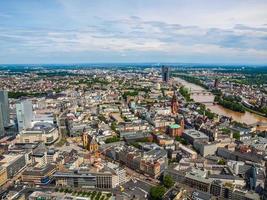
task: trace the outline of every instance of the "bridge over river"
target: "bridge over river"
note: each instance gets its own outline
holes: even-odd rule
[[[267,130],[267,118],[247,111],[244,113],[242,113],[230,110],[221,106],[217,104],[213,104],[214,99],[214,95],[210,92],[212,91],[207,90],[204,88],[192,83],[190,83],[180,78],[175,78],[175,80],[187,88],[188,88],[188,92],[190,93],[192,99],[196,102],[202,103],[213,112],[217,114],[233,118],[233,120],[243,123],[256,126],[258,131],[259,130]]]
[[[206,90],[189,90],[189,94],[194,95],[213,95],[210,91]]]

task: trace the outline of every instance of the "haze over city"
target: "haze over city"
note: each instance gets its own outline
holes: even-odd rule
[[[138,0],[134,1],[116,0],[109,1],[103,0],[79,0],[75,1],[67,0],[55,0],[37,1],[33,0],[21,1],[15,1],[1,0],[0,5],[0,60],[1,64],[10,63],[68,63],[117,62],[153,62],[220,63],[263,64],[267,64],[267,2],[263,0],[226,0],[222,1],[216,0],[204,0],[200,1],[186,0]]]

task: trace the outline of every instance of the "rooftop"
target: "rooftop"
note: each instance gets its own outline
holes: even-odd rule
[[[173,124],[169,126],[172,130],[173,129],[180,128],[181,126],[177,124]]]

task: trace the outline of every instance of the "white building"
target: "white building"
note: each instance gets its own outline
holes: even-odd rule
[[[16,112],[17,116],[18,130],[20,132],[23,130],[30,128],[31,128],[32,125],[31,124],[33,118],[33,114],[32,103],[30,100],[23,100],[16,104]]]
[[[58,139],[59,135],[58,130],[53,124],[45,122],[38,122],[37,124],[36,122],[32,128],[30,128],[22,130],[18,136],[17,137],[17,142],[22,143],[28,143],[43,142],[47,144],[50,144],[54,142]]]

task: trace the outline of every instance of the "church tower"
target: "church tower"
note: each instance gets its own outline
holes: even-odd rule
[[[171,110],[172,114],[176,115],[178,112],[178,103],[176,93],[174,90],[173,95],[171,102]]]

